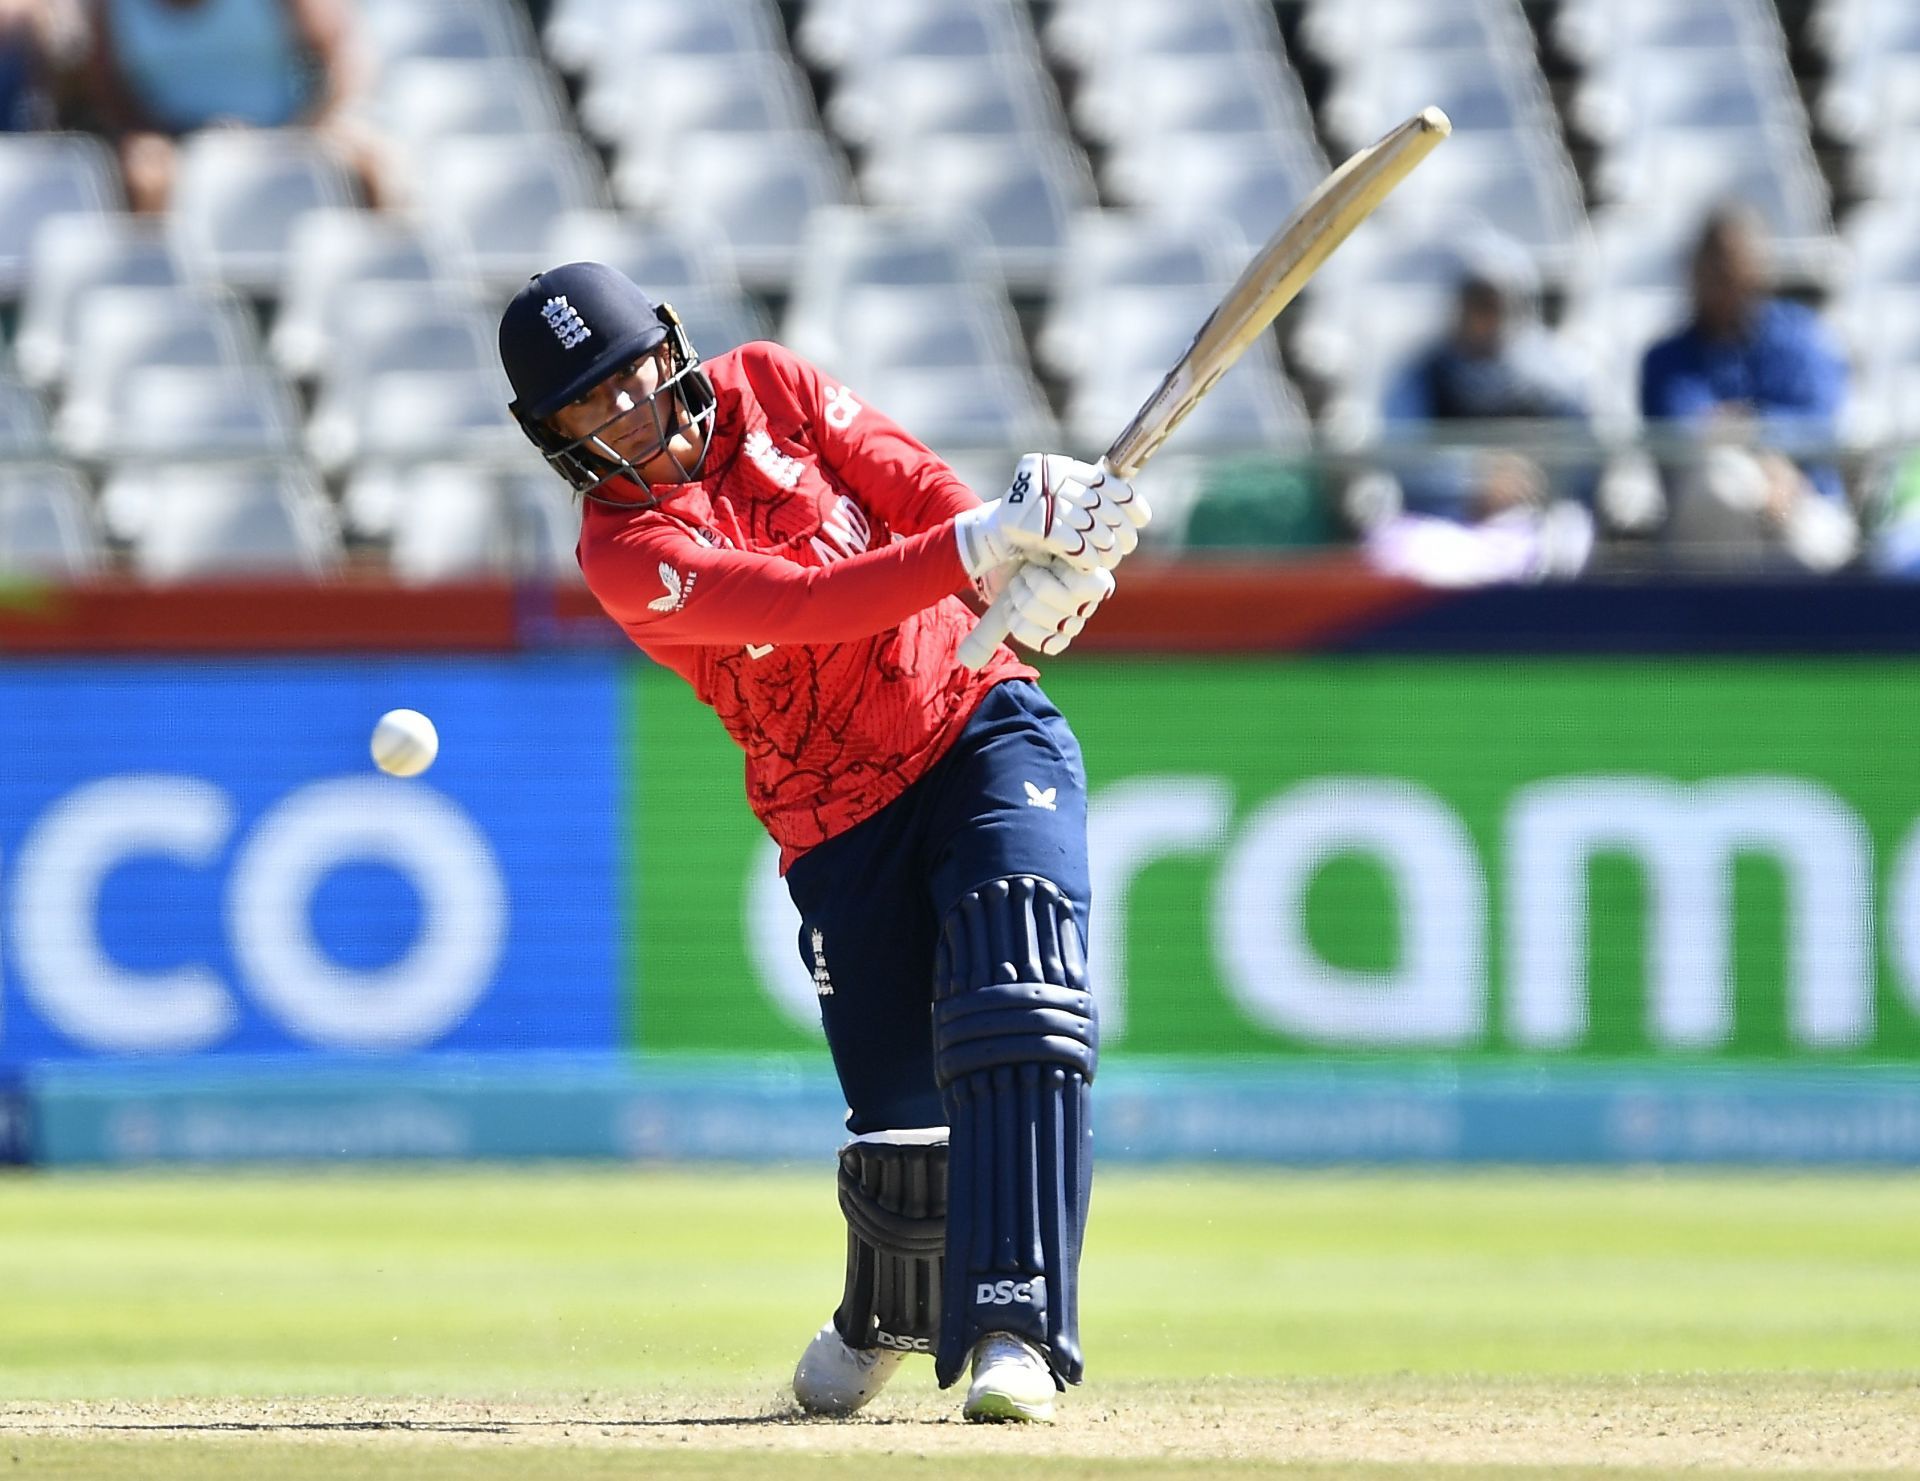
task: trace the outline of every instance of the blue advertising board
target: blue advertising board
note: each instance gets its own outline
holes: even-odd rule
[[[616,684],[610,658],[529,658],[7,664],[0,677],[0,1069],[53,1062],[218,1062],[269,1056],[372,1058],[527,1051],[612,1052],[619,1044]],[[428,713],[441,732],[440,760],[422,777],[399,781],[373,769],[367,739],[379,714],[402,705]]]

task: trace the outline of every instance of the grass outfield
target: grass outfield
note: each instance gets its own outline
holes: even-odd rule
[[[794,1356],[836,1300],[843,1234],[828,1173],[544,1169],[161,1176],[13,1175],[0,1180],[0,1463],[30,1477],[551,1477],[844,1474],[850,1456],[910,1456],[928,1478],[1005,1470],[1012,1457],[1048,1455],[1048,1477],[1098,1473],[1160,1477],[1264,1471],[1348,1477],[1501,1474],[1567,1477],[1694,1467],[1693,1474],[1920,1474],[1920,1179],[1875,1176],[1301,1174],[1200,1171],[1103,1173],[1085,1268],[1083,1326],[1091,1377],[1050,1431],[963,1427],[921,1362],[858,1424],[796,1422],[782,1393]]]

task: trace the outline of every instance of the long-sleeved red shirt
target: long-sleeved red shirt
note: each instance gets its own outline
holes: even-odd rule
[[[781,346],[757,341],[705,362],[718,398],[702,477],[653,510],[635,512],[587,501],[577,553],[588,587],[643,652],[688,680],[745,751],[748,802],[781,849],[783,870],[806,850],[854,826],[897,797],[947,750],[989,687],[1008,678],[1036,676],[1004,646],[976,673],[955,659],[974,616],[957,595],[969,582],[957,552],[952,516],[981,502],[943,462],[896,424]]]

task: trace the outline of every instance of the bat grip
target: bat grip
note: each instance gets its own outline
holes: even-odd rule
[[[985,664],[1011,631],[1013,616],[1013,602],[1011,590],[1003,590],[960,645],[957,655],[960,662],[970,670],[977,670]]]

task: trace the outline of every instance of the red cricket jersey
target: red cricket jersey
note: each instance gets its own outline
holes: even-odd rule
[[[855,826],[901,794],[947,750],[989,687],[1008,678],[1037,676],[1004,646],[976,673],[955,660],[975,616],[957,594],[970,583],[957,551],[952,516],[981,502],[938,457],[893,422],[781,346],[756,341],[704,363],[718,397],[701,481],[683,487],[657,508],[636,513],[587,500],[577,554],[589,589],[645,653],[688,680],[744,750],[748,803],[781,848],[782,871],[806,850]]]

